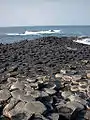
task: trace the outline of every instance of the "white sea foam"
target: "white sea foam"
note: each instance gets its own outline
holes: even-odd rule
[[[85,44],[90,45],[90,38],[82,38],[84,39],[79,39],[73,41],[75,42]]]
[[[9,36],[15,35],[19,35],[19,33],[6,33],[6,35],[11,35]]]
[[[6,35],[15,36],[20,36],[23,35],[21,36],[28,35],[35,35],[48,34],[60,33],[62,31],[60,30],[48,30],[46,31],[26,31],[23,33],[6,33]]]

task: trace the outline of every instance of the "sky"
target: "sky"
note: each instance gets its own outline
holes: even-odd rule
[[[90,0],[0,0],[0,27],[13,26],[31,26],[48,25],[90,25]]]

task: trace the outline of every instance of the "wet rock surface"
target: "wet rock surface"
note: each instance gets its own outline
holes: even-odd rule
[[[54,37],[48,37],[46,38],[42,38],[35,40],[28,41],[24,41],[17,43],[3,45],[2,43],[0,46],[0,119],[17,120],[85,120],[89,120],[90,119],[89,115],[90,109],[90,53],[90,46],[76,43],[73,43],[73,37],[69,38],[65,37],[60,38]]]

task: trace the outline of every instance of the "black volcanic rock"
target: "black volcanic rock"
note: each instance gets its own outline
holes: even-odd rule
[[[18,66],[17,70],[18,72],[18,73],[30,76],[32,76],[32,77],[38,74],[47,74],[45,73],[51,74],[56,72],[62,68],[64,66],[71,63],[77,66],[76,62],[77,60],[77,64],[79,60],[80,65],[76,68],[78,69],[82,69],[82,64],[81,66],[80,60],[90,60],[90,46],[77,43],[73,42],[72,40],[76,38],[70,37],[60,37],[62,38],[54,37],[45,37],[38,39],[34,40],[30,40],[30,41],[27,40],[16,43],[9,44],[3,45],[5,44],[0,44],[0,74],[5,73],[7,73],[8,69],[13,66]],[[76,50],[69,50],[65,47],[67,46],[73,49],[74,48],[76,48]]]

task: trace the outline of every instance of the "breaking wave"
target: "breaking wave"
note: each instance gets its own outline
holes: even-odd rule
[[[74,42],[85,44],[90,45],[90,38],[84,38],[80,39],[74,40]]]
[[[61,33],[61,30],[49,30],[47,31],[26,31],[23,33],[6,33],[6,35],[15,36],[20,36],[23,35],[21,36],[28,35],[35,35],[48,34],[52,34],[59,33],[57,34]]]

